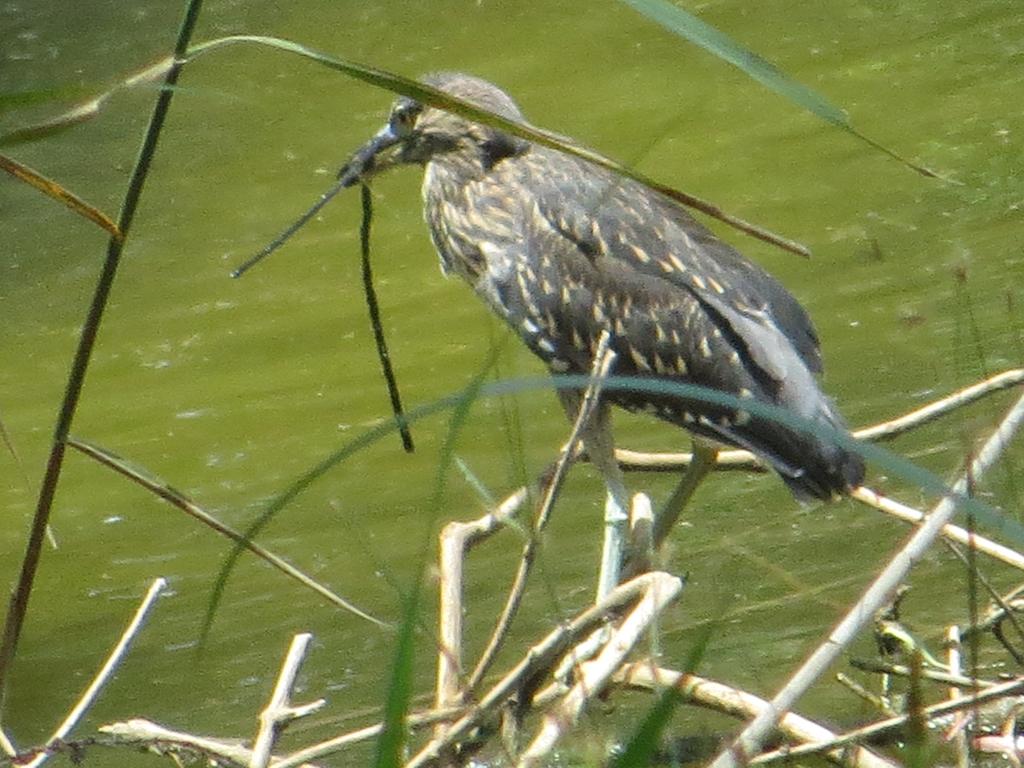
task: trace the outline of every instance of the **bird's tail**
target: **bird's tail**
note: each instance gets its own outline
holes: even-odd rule
[[[812,413],[807,413],[805,406],[798,414],[806,420],[808,429],[797,429],[773,420],[754,416],[741,428],[732,428],[724,437],[765,459],[781,477],[797,498],[803,500],[819,499],[828,500],[862,484],[865,473],[865,465],[861,456],[835,439],[836,432],[848,437],[848,427],[825,396],[820,395]]]

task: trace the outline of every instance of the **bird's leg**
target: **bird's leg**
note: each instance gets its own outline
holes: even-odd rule
[[[590,461],[602,475],[606,489],[604,521],[604,539],[596,599],[601,600],[617,586],[620,579],[630,504],[623,474],[615,458],[610,409],[606,404],[600,404],[582,431],[582,441]],[[568,415],[573,419],[580,406],[580,394],[572,391],[562,391],[559,396]]]
[[[692,461],[677,486],[656,517],[654,523],[652,536],[653,548],[658,549],[673,527],[695,491],[707,474],[713,470],[717,462],[718,448],[695,437],[693,440]]]
[[[583,426],[580,437],[590,461],[601,473],[606,489],[603,547],[598,581],[596,602],[601,602],[618,584],[621,577],[626,533],[629,522],[629,501],[623,474],[615,458],[609,406],[599,401],[591,416]],[[580,664],[595,655],[608,639],[609,633],[607,626],[596,630],[568,654],[553,674],[555,679],[565,681]],[[573,421],[581,406],[582,399],[579,392],[560,390],[559,395],[566,412]]]

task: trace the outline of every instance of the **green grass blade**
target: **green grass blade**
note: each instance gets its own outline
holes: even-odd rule
[[[418,621],[421,588],[419,580],[405,600],[405,607],[396,645],[391,677],[384,709],[383,726],[376,745],[374,768],[397,768],[403,764],[403,753],[407,734],[406,721],[413,694],[413,680],[415,653],[415,632]]]
[[[400,629],[385,708],[382,731],[377,741],[374,768],[397,768],[404,763],[403,756],[407,732],[406,721],[412,698],[415,646],[415,631],[418,624],[422,580],[431,551],[429,537],[425,537],[420,559],[419,576],[412,591],[405,599],[405,608]],[[491,354],[482,368],[454,404],[447,432],[441,447],[433,499],[431,506],[435,517],[440,513],[448,471],[456,460],[455,451],[458,437],[467,421],[473,405],[480,396],[480,391],[488,374],[495,364],[495,357]],[[399,425],[404,420],[395,417]]]
[[[770,62],[742,46],[722,32],[697,17],[665,0],[621,0],[649,19],[736,67],[756,81],[796,103],[829,123],[848,129],[852,128],[848,116],[844,111],[810,88],[792,79]]]
[[[714,203],[670,187],[595,151],[575,143],[565,137],[530,124],[511,120],[459,99],[412,79],[383,70],[333,56],[286,39],[253,35],[237,35],[204,42],[190,48],[187,55],[191,59],[218,49],[237,44],[256,44],[295,54],[369,84],[416,100],[421,103],[457,114],[471,120],[495,127],[538,144],[575,156],[645,185],[686,206],[717,219],[742,232],[783,249],[802,256],[811,255],[805,246],[728,213]]]
[[[183,63],[181,58],[191,38],[201,6],[201,0],[189,0],[179,31],[173,57],[176,63],[167,70],[163,89],[157,99],[127,186],[117,224],[122,237],[110,237],[102,270],[96,284],[91,304],[83,323],[63,396],[45,469],[18,580],[9,604],[0,645],[0,703],[4,699],[10,666],[16,651],[39,563],[42,541],[49,528],[48,522],[61,475],[66,448],[65,441],[72,425],[97,337],[130,227],[147,178]]]
[[[655,756],[662,739],[662,735],[675,709],[683,698],[677,686],[669,686],[647,713],[621,751],[611,760],[609,768],[629,768],[653,765]],[[686,675],[696,671],[710,643],[712,634],[717,627],[717,623],[713,622],[705,626],[682,666],[682,670]]]
[[[175,63],[175,57],[169,55],[156,63],[130,73],[110,88],[93,97],[78,103],[53,117],[0,134],[0,147],[11,146],[44,139],[68,130],[88,121],[97,116],[113,95],[122,90],[159,80],[180,65]],[[0,108],[4,104],[0,100]]]
[[[951,496],[963,511],[969,512],[985,525],[1019,545],[1024,544],[1024,526],[979,499],[956,493],[939,477],[881,446],[859,441],[849,435],[819,423],[812,423],[785,409],[695,385],[633,377],[611,376],[603,384],[604,392],[627,391],[685,398],[730,409],[742,409],[757,417],[777,422],[794,430],[808,432],[857,453],[888,473],[939,497]],[[561,375],[556,377],[522,378],[485,383],[475,380],[463,391],[408,411],[400,422],[393,420],[374,427],[327,456],[278,495],[242,535],[246,541],[251,540],[283,509],[311,486],[356,453],[397,431],[401,423],[410,426],[421,419],[451,409],[466,409],[477,398],[485,399],[538,390],[586,388],[590,378],[583,375]],[[204,643],[230,574],[244,547],[237,543],[216,577],[202,626],[200,646]],[[449,457],[442,461],[438,471],[442,473],[454,456],[454,447],[445,447],[442,452]],[[440,474],[435,491],[435,503],[439,502],[444,485]]]
[[[0,92],[0,114],[11,111],[83,96],[86,92],[82,87],[54,87],[53,88]]]
[[[939,178],[936,172],[911,161],[889,148],[859,132],[852,124],[846,112],[812,89],[793,79],[764,58],[744,47],[719,30],[690,13],[665,0],[621,0],[639,13],[670,31],[738,68],[749,77],[788,99],[821,119],[846,131],[874,149],[887,155],[922,175]]]

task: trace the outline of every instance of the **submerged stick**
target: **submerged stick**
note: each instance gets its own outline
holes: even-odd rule
[[[404,417],[404,413],[396,378],[393,370],[380,316],[380,312],[373,280],[370,258],[370,237],[373,211],[371,190],[367,184],[361,184],[361,196],[363,216],[360,229],[362,275],[365,297],[380,363],[387,387],[392,409],[399,428],[404,450],[408,453],[412,453],[414,449],[411,433]]]

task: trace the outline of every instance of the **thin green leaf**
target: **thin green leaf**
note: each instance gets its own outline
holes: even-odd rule
[[[686,206],[702,212],[760,240],[805,257],[811,255],[805,246],[727,213],[716,204],[673,188],[555,133],[530,124],[514,121],[458,99],[415,80],[372,67],[341,59],[285,39],[251,35],[237,35],[213,40],[195,45],[187,51],[190,59],[229,45],[248,43],[266,46],[298,55],[377,87],[500,129],[534,142],[577,157],[643,184]]]
[[[633,377],[610,376],[603,383],[604,392],[625,391],[688,399],[733,410],[742,409],[758,417],[835,442],[880,467],[888,473],[935,495],[955,498],[957,504],[993,530],[1020,544],[1024,544],[1024,526],[980,500],[956,493],[937,476],[908,460],[877,445],[858,441],[849,435],[818,422],[809,421],[783,408],[736,397],[723,392],[695,385]],[[556,377],[521,378],[468,386],[465,390],[407,412],[402,422],[410,426],[421,419],[452,408],[464,407],[475,398],[485,399],[538,390],[586,388],[590,378],[582,375],[560,375]],[[272,501],[258,518],[242,535],[245,540],[251,540],[285,507],[311,486],[353,455],[391,434],[399,428],[399,421],[391,420],[372,428],[325,458],[301,476]],[[205,641],[230,574],[243,548],[237,545],[222,567],[215,581],[200,637]]]
[[[633,9],[677,35],[703,48],[717,57],[733,65],[750,77],[808,110],[828,122],[846,128],[850,128],[848,116],[843,110],[829,102],[825,97],[791,78],[768,61],[742,46],[722,32],[697,17],[665,0],[621,0]]]
[[[165,57],[156,63],[130,73],[115,85],[103,92],[66,110],[51,118],[0,134],[0,148],[43,139],[70,129],[90,120],[95,117],[110,98],[118,92],[140,84],[155,81],[167,75],[174,65],[175,57]]]
[[[189,0],[174,49],[174,64],[167,69],[163,87],[157,99],[127,186],[118,220],[118,227],[123,239],[110,237],[103,267],[95,287],[91,304],[83,323],[54,430],[54,435],[42,480],[19,577],[9,604],[0,645],[0,701],[4,699],[10,666],[15,654],[38,568],[43,537],[49,529],[48,523],[62,470],[67,438],[75,415],[97,336],[123,251],[124,237],[128,234],[156,149],[182,65],[180,60],[193,33],[201,5],[201,0]]]
[[[634,768],[638,766],[647,766],[656,764],[654,759],[660,746],[662,734],[667,726],[673,712],[682,701],[682,696],[674,686],[666,689],[647,713],[621,751],[615,754],[608,768]]]
[[[675,34],[701,47],[721,59],[735,66],[751,78],[802,107],[827,122],[843,129],[875,149],[889,156],[922,175],[939,178],[937,173],[908,159],[859,132],[852,124],[846,112],[815,91],[790,77],[764,58],[744,47],[716,28],[666,0],[620,0],[641,14]]]
[[[419,609],[422,580],[430,553],[429,537],[424,537],[419,560],[419,574],[413,589],[406,598],[384,714],[382,731],[378,739],[374,764],[374,768],[397,768],[404,763],[403,754],[407,732],[406,721],[413,694],[412,684],[414,668],[415,630],[419,620]],[[431,509],[436,513],[440,512],[448,471],[455,459],[455,449],[458,437],[467,422],[472,406],[479,397],[481,388],[495,361],[492,354],[455,403],[444,440],[442,444]],[[396,414],[396,421],[400,428],[406,421]]]
[[[418,419],[450,409],[454,410],[451,425],[442,448],[432,508],[438,509],[443,492],[445,475],[454,457],[455,437],[464,423],[471,405],[484,387],[482,378],[494,363],[489,357],[489,363],[482,373],[460,392],[409,412],[401,418],[378,425],[329,456],[300,478],[270,503],[264,511],[245,530],[225,560],[215,579],[200,631],[199,647],[203,647],[212,627],[214,617],[221,601],[228,579],[245,547],[289,504],[307,488],[341,462],[396,430],[407,428]]]
[[[826,441],[832,441],[872,462],[888,473],[937,496],[953,496],[962,510],[970,512],[987,526],[1020,544],[1024,544],[1024,526],[979,499],[957,494],[937,476],[905,458],[878,445],[862,442],[823,423],[810,421],[782,408],[748,399],[741,399],[723,392],[696,385],[634,377],[610,376],[603,383],[604,392],[625,391],[692,400],[727,409],[748,411],[754,416],[781,424],[791,429],[812,434]],[[264,515],[275,514],[328,472],[354,454],[395,431],[398,423],[390,421],[370,430],[326,458],[302,476],[271,503]],[[560,375],[556,377],[519,378],[483,384],[477,397],[484,399],[538,390],[585,388],[590,378],[583,375]],[[405,421],[410,424],[428,416],[454,407],[467,397],[464,391],[407,412]],[[270,521],[261,517],[261,527]]]
[[[675,709],[683,698],[678,687],[674,685],[667,688],[648,712],[621,751],[611,761],[609,768],[632,768],[636,766],[646,766],[654,764],[654,758],[662,739],[662,735]],[[712,634],[718,625],[713,622],[705,626],[695,645],[687,656],[682,669],[685,674],[690,674],[696,671],[709,645]]]
[[[50,88],[0,93],[0,113],[24,108],[82,97],[88,92],[85,88],[78,86],[63,86]]]
[[[116,224],[104,213],[58,183],[27,166],[5,155],[0,154],[0,168],[20,180],[60,203],[79,215],[95,223],[119,241],[123,240],[123,234]]]
[[[392,673],[384,709],[382,729],[377,741],[374,763],[374,768],[397,768],[403,764],[403,753],[407,731],[406,722],[413,694],[413,685],[415,646],[415,632],[418,621],[421,587],[418,580],[413,589],[406,598],[402,621],[397,640],[395,655],[392,665]]]

